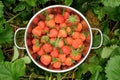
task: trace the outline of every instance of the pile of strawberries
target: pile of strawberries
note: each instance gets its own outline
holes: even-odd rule
[[[83,57],[85,56],[88,51],[90,43],[90,35],[88,26],[84,20],[78,14],[73,11],[69,9],[61,8],[50,8],[41,13],[34,18],[29,28],[28,29],[28,35],[27,42],[29,50],[29,51],[35,60],[41,65],[47,67],[45,68],[53,69],[57,69],[61,70],[62,69],[66,69],[73,66],[79,62],[80,62]],[[30,34],[31,36],[31,37],[29,36]]]

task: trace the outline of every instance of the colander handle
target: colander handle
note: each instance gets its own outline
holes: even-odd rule
[[[14,42],[15,46],[19,49],[27,49],[24,47],[19,47],[16,42],[16,38],[17,32],[19,32],[21,30],[25,30],[27,28],[20,28],[16,30],[14,36]]]
[[[97,30],[100,34],[101,38],[101,42],[100,42],[99,46],[93,47],[90,49],[97,49],[101,47],[103,42],[103,35],[100,29],[96,28],[90,28],[93,30]]]

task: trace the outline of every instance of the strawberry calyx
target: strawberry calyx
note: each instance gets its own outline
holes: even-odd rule
[[[74,23],[79,21],[77,18],[77,16],[72,14],[73,15],[69,16],[67,20],[73,24]]]

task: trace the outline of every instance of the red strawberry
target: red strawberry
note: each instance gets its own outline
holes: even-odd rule
[[[70,66],[73,64],[72,61],[73,60],[69,57],[67,57],[64,63],[65,65]]]
[[[71,29],[70,27],[67,27],[66,30],[68,34],[70,34],[72,30]]]
[[[55,29],[51,29],[50,32],[49,37],[57,37],[58,35],[58,31]]]
[[[62,28],[67,26],[66,23],[61,23],[60,26]]]
[[[37,54],[35,53],[33,54],[32,55],[33,59],[36,60]]]
[[[32,33],[37,36],[41,36],[42,32],[42,30],[40,26],[35,26],[37,27],[33,28]]]
[[[48,43],[47,43],[43,45],[43,50],[48,53],[49,51],[50,53],[53,49],[52,45]]]
[[[55,26],[56,30],[60,31],[58,30],[60,30],[60,25],[56,24]]]
[[[45,26],[45,22],[43,21],[39,21],[38,23],[38,27],[39,26],[43,29]]]
[[[32,48],[34,53],[38,51],[39,51],[40,47],[36,45],[33,45]]]
[[[49,18],[52,19],[54,18],[54,15],[53,14],[49,14]]]
[[[59,54],[58,50],[56,49],[54,49],[50,54],[52,57],[57,58]]]
[[[85,47],[84,52],[83,50],[84,54],[85,55],[88,53],[89,47]]]
[[[67,32],[64,30],[59,30],[58,37],[67,37]]]
[[[85,41],[86,38],[84,34],[80,33],[82,34],[78,34],[80,35],[80,39],[83,41]]]
[[[72,38],[76,39],[80,38],[80,33],[78,32],[73,32],[72,37]]]
[[[55,27],[55,22],[52,18],[51,20],[46,21],[46,25],[51,28]]]
[[[66,20],[64,18],[61,14],[57,14],[55,17],[55,22],[58,23],[62,23]]]
[[[71,48],[68,46],[63,46],[62,48],[62,52],[67,55],[71,53]]]
[[[45,54],[40,57],[40,61],[45,65],[46,65],[46,66],[50,64],[52,59],[50,55],[47,55]]]
[[[89,43],[90,43],[90,36],[89,34],[86,38],[86,42]]]
[[[39,17],[37,16],[33,19],[32,23],[36,25],[38,22],[39,21]]]
[[[67,18],[71,15],[67,12],[64,12],[64,18],[67,19],[69,19]]]
[[[44,34],[49,32],[49,29],[46,25],[42,31],[43,35]]]
[[[66,39],[66,43],[69,45],[71,45],[73,41],[74,40],[70,37],[67,37]]]
[[[79,22],[76,28],[75,27],[75,31],[76,31],[80,32],[82,29],[82,24],[80,23]]]
[[[58,43],[58,47],[60,48],[64,46],[64,42],[61,38]]]
[[[71,54],[70,56],[73,60],[78,61],[82,58],[82,54]]]
[[[57,61],[55,61],[56,62],[53,62],[52,66],[54,67],[52,68],[59,69],[61,66],[61,62]]]
[[[72,46],[75,50],[76,49],[82,46],[83,45],[83,41],[82,43],[81,39],[75,39],[74,41],[73,39]]]
[[[59,56],[58,56],[61,62],[64,62],[66,59],[66,54],[59,54]]]
[[[35,45],[35,44],[39,44],[39,40],[35,38],[32,39],[32,44]]]
[[[44,51],[41,47],[40,50],[36,53],[40,56],[44,54],[46,53]]]
[[[32,45],[31,39],[28,38],[27,41],[27,45],[30,46]]]
[[[82,20],[81,23],[83,27],[82,26],[83,30],[88,30],[88,26],[86,22],[84,21],[86,20]]]

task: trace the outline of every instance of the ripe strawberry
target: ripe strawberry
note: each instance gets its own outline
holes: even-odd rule
[[[72,31],[70,27],[67,27],[66,30],[68,34],[71,34]]]
[[[90,43],[90,35],[87,36],[85,41],[88,43]]]
[[[43,50],[48,53],[49,51],[50,53],[53,49],[52,45],[48,43],[45,43],[43,46]]]
[[[64,15],[63,15],[65,19],[69,19],[67,18],[71,15],[67,12],[64,12]]]
[[[80,39],[83,41],[87,40],[86,39],[85,35],[81,33],[82,34],[78,34],[80,35]]]
[[[68,46],[63,46],[62,48],[62,52],[67,55],[71,53],[71,48]]]
[[[61,66],[61,62],[57,61],[55,61],[56,62],[53,62],[52,66],[54,67],[52,68],[59,69]]]
[[[60,25],[56,24],[55,26],[56,30],[60,31],[58,30],[60,30]]]
[[[44,51],[41,47],[40,50],[36,53],[40,56],[44,54],[46,53]]]
[[[54,17],[54,15],[52,14],[50,14],[48,15],[50,19],[53,19]]]
[[[70,66],[73,64],[72,61],[73,60],[69,57],[67,57],[64,63],[65,65]]]
[[[56,49],[54,49],[50,54],[52,57],[57,58],[59,54],[58,50]]]
[[[55,14],[56,13],[62,14],[62,8],[55,8],[53,9]]]
[[[32,48],[34,53],[38,51],[39,51],[40,47],[36,45],[33,45]]]
[[[37,54],[35,52],[33,55],[32,53],[32,57],[35,61],[36,60]]]
[[[32,23],[36,25],[38,22],[39,21],[39,17],[37,16],[33,19]]]
[[[58,23],[62,23],[66,20],[64,18],[61,14],[57,14],[55,17],[55,22]]]
[[[30,46],[32,45],[31,39],[29,37],[27,40],[27,45]]]
[[[80,33],[78,32],[73,32],[72,37],[74,39],[79,39],[80,37]]]
[[[67,37],[66,39],[66,43],[69,45],[71,45],[73,41],[74,40],[70,37]]]
[[[60,39],[57,46],[60,48],[62,48],[64,45],[64,41],[61,39]]]
[[[58,56],[61,62],[65,62],[66,58],[66,54],[59,54],[59,56]]]
[[[46,25],[51,28],[55,27],[55,22],[52,18],[51,20],[46,21]]]
[[[85,55],[88,53],[89,47],[85,47],[84,52],[83,50],[84,54]]]
[[[83,45],[83,41],[82,43],[81,39],[75,39],[74,41],[73,39],[72,46],[75,50],[76,49],[82,46]]]
[[[61,29],[60,31],[59,29],[58,37],[67,37],[67,32],[65,30]]]
[[[39,26],[43,29],[45,26],[45,22],[43,21],[39,21],[38,23],[38,27]]]
[[[48,65],[50,64],[52,59],[50,55],[49,55],[43,54],[45,55],[41,55],[40,60],[43,64],[47,66]]]
[[[61,23],[60,26],[62,28],[67,26],[66,23]]]
[[[77,54],[79,53],[75,54],[71,54],[70,56],[73,60],[78,61],[82,58],[82,54]]]
[[[35,45],[35,44],[39,44],[39,40],[35,38],[32,39],[32,44]]]
[[[71,13],[72,11],[72,10],[68,8],[67,7],[66,12]]]
[[[49,29],[46,25],[42,31],[43,35],[44,34],[49,32]]]
[[[50,32],[49,37],[57,37],[58,35],[58,31],[55,29],[51,29]]]
[[[82,26],[83,30],[88,30],[88,26],[86,22],[84,21],[86,20],[82,20],[81,23],[83,27]]]
[[[75,31],[76,31],[80,32],[82,29],[82,24],[80,23],[79,22],[76,28],[75,27]]]
[[[40,26],[35,26],[37,27],[33,28],[32,33],[37,36],[41,36],[42,32],[42,30]]]

